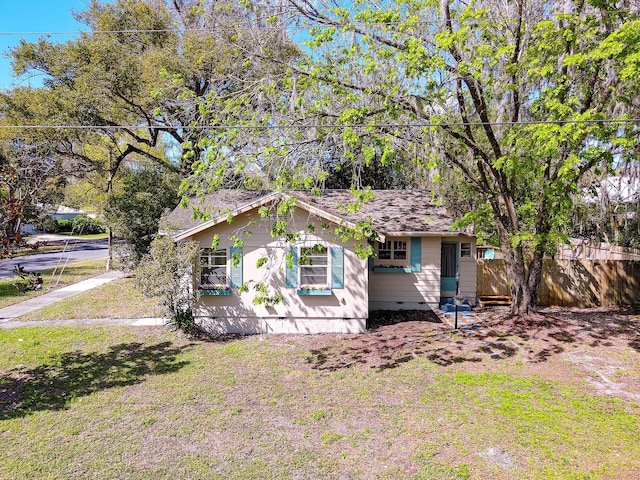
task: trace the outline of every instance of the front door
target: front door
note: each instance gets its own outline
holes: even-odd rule
[[[457,285],[456,276],[458,272],[458,242],[443,242],[441,245],[441,297],[452,297],[456,295]]]

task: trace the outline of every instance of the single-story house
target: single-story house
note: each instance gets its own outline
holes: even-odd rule
[[[363,332],[370,310],[434,309],[458,293],[475,305],[476,282],[475,236],[451,228],[453,221],[442,206],[436,205],[428,192],[417,190],[374,190],[372,199],[354,208],[355,199],[349,190],[328,190],[317,196],[304,192],[278,192],[222,190],[201,198],[200,207],[212,208],[210,221],[194,220],[191,208],[175,208],[168,220],[181,230],[174,234],[175,241],[195,241],[201,245],[200,263],[194,271],[193,286],[202,292],[194,313],[200,327],[213,333],[282,333]],[[344,237],[344,230],[361,226],[360,222],[371,222],[374,233],[371,237],[356,239]],[[293,212],[279,213],[277,206],[282,202],[295,205]],[[374,257],[362,257],[362,247],[373,246]],[[288,233],[279,231],[284,224]]]
[[[79,216],[86,216],[95,217],[95,215],[89,215],[86,211],[62,205],[58,205],[56,206],[49,206],[45,211],[46,215],[48,215],[51,219],[56,220],[73,220]]]

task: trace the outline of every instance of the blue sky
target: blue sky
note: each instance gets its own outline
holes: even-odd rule
[[[0,50],[3,54],[0,58],[0,91],[16,85],[32,85],[36,86],[40,84],[40,80],[36,79],[20,81],[12,76],[10,62],[4,55],[9,47],[16,46],[22,37],[27,41],[36,41],[40,35],[5,35],[9,32],[66,32],[78,30],[83,26],[73,20],[72,10],[80,11],[84,10],[88,0],[0,0]],[[53,41],[58,41],[62,42],[70,38],[69,36],[56,35],[49,37]]]

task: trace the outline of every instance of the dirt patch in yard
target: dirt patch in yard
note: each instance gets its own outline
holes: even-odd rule
[[[485,334],[456,331],[436,313],[427,311],[373,312],[370,318],[370,328],[366,333],[358,335],[322,335],[299,337],[296,341],[309,350],[309,362],[313,369],[333,371],[358,365],[362,365],[379,370],[395,368],[417,357],[424,357],[429,361],[444,367],[459,364],[469,364],[464,368],[480,371],[501,360],[513,357],[528,365],[527,370],[547,378],[566,381],[570,377],[574,377],[596,389],[600,393],[636,400],[640,399],[640,374],[638,360],[640,349],[640,321],[635,309],[622,307],[587,309],[553,307],[542,309],[532,318],[516,321],[507,319],[507,310],[499,307],[474,310],[477,319]]]

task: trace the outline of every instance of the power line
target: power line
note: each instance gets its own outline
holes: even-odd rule
[[[53,31],[24,31],[0,32],[0,36],[42,35],[46,36],[61,35],[98,34],[124,34],[147,33],[182,33],[186,32],[205,33],[217,33],[221,28],[235,31],[256,29],[265,30],[281,30],[295,27],[300,28],[300,24],[296,25],[292,22],[288,22],[287,25],[262,25],[254,23],[239,22],[232,25],[226,24],[215,25],[205,28],[161,29],[133,29],[99,30]],[[440,19],[432,20],[414,20],[371,22],[356,19],[348,23],[312,21],[302,26],[303,30],[313,27],[326,27],[345,28],[357,26],[415,26],[419,25],[434,26],[442,25],[445,21]],[[637,14],[626,10],[610,10],[597,13],[601,15],[608,15],[624,13],[634,16]],[[464,23],[478,23],[483,20],[487,21],[491,19],[468,19],[464,19]],[[569,14],[557,13],[556,16],[573,15]],[[266,19],[262,16],[261,20]]]
[[[80,130],[101,129],[105,130],[136,129],[156,129],[168,131],[181,130],[224,130],[228,129],[261,130],[315,129],[377,128],[418,128],[441,127],[494,126],[561,125],[574,124],[640,124],[640,118],[622,119],[546,120],[516,121],[474,122],[417,123],[405,123],[401,124],[393,123],[358,124],[345,125],[341,124],[268,125],[195,125],[179,126],[157,125],[23,125],[0,125],[0,129],[25,129],[29,130],[38,129],[69,130],[75,129]]]
[[[89,34],[124,34],[147,33],[180,33],[187,32],[210,33],[217,33],[219,29],[240,30],[249,30],[249,27],[245,28],[238,28],[237,26],[223,25],[211,27],[204,29],[184,29],[180,30],[172,29],[134,29],[112,30],[88,30],[66,31],[52,31],[48,32],[44,31],[0,32],[0,36],[43,35],[43,36],[64,35],[68,36],[72,35],[76,35],[84,33]],[[267,29],[282,30],[284,27],[270,26],[262,26],[256,25],[252,29]]]

